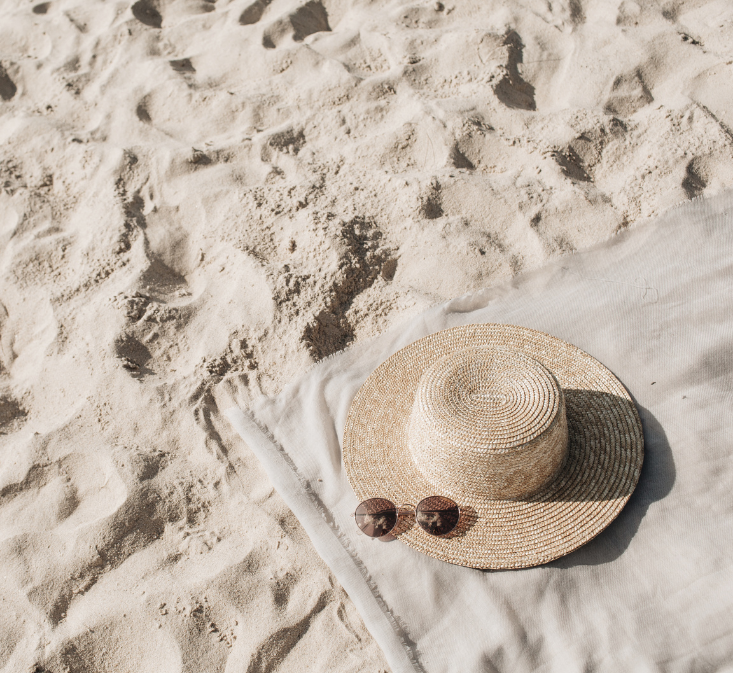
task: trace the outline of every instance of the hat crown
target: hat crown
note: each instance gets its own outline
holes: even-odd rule
[[[478,347],[455,351],[439,360],[426,370],[420,380],[408,425],[408,445],[416,466],[439,492],[459,495],[468,491],[475,495],[497,499],[517,499],[529,496],[551,480],[561,466],[567,452],[567,426],[563,393],[554,376],[540,363],[523,353],[496,347]]]

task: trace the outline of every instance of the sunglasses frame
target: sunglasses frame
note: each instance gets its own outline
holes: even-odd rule
[[[405,504],[398,506],[387,498],[374,497],[361,501],[352,515],[356,521],[358,514],[359,507],[372,500],[383,500],[390,503],[394,509],[396,514],[395,521],[390,529],[378,536],[372,536],[365,532],[357,522],[356,525],[363,534],[373,539],[379,539],[390,535],[398,525],[403,510],[411,510],[413,514],[415,521],[424,532],[434,537],[443,537],[455,531],[463,513],[460,505],[451,499],[445,496],[430,495],[423,498],[419,501],[417,505]],[[437,497],[449,501],[454,504],[458,512],[458,517],[453,527],[443,533],[434,533],[428,530],[417,518],[418,512],[420,505],[431,498]]]

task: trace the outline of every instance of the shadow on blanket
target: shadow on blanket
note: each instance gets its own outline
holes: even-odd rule
[[[615,520],[597,537],[579,549],[549,565],[560,568],[569,568],[586,565],[599,565],[613,561],[621,556],[628,547],[651,503],[663,499],[671,490],[675,481],[676,473],[673,455],[663,428],[653,415],[646,409],[637,404],[643,426],[645,445],[644,461],[638,484],[626,506]]]

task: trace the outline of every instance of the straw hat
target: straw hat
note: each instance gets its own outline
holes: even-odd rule
[[[351,404],[344,435],[343,454],[347,477],[358,498],[386,497],[398,506],[436,494],[453,499],[461,509],[461,518],[454,532],[442,537],[431,536],[416,525],[399,525],[396,534],[406,545],[438,559],[463,566],[488,569],[522,568],[542,564],[569,553],[598,535],[620,512],[637,484],[643,459],[643,436],[639,415],[627,391],[608,369],[583,351],[551,335],[512,325],[484,324],[452,328],[418,340],[391,356],[368,377]]]

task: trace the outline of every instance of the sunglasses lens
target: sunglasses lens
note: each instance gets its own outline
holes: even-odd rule
[[[440,496],[431,496],[422,500],[417,506],[415,518],[418,524],[429,534],[439,536],[444,535],[452,531],[456,526],[460,517],[460,511],[458,505],[453,501],[447,498]]]
[[[355,518],[357,525],[363,533],[374,538],[378,538],[386,535],[395,527],[398,516],[397,508],[391,501],[381,498],[372,498],[360,503],[355,512]]]

